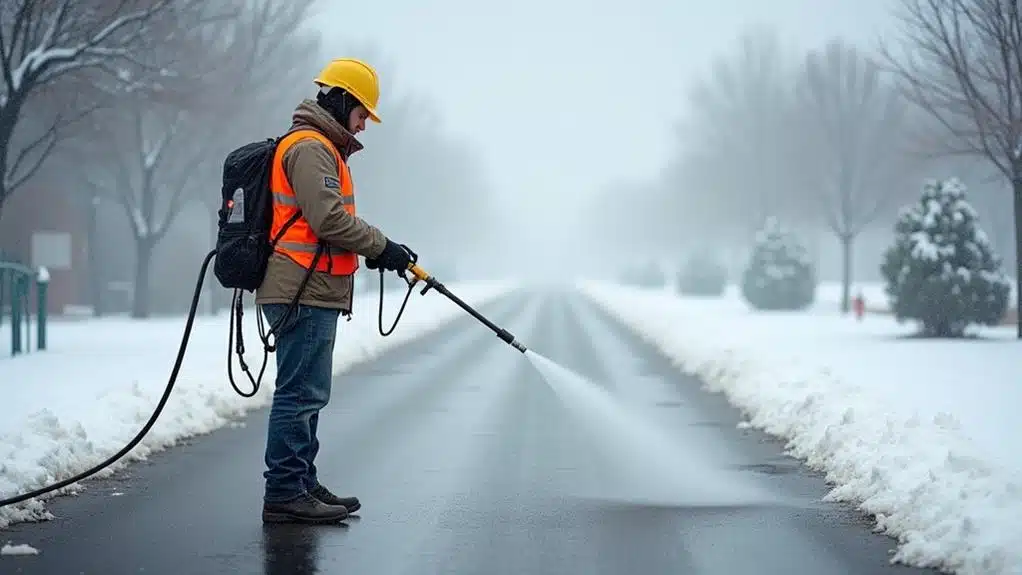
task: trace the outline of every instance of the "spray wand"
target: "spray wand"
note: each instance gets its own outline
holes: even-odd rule
[[[486,326],[496,333],[499,338],[519,351],[524,353],[528,350],[524,345],[517,341],[511,333],[495,324],[448,290],[446,287],[413,262],[408,268],[414,278],[408,281],[410,291],[419,279],[427,284],[420,293],[424,295],[432,288],[449,299]]]

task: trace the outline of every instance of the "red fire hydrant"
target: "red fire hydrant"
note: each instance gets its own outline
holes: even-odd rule
[[[863,296],[860,291],[854,298],[853,301],[853,309],[855,316],[858,321],[862,321],[864,315],[865,309],[865,301]]]

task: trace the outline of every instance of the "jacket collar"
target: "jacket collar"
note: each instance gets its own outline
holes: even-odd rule
[[[352,155],[362,150],[364,146],[328,112],[314,100],[305,98],[296,108],[293,114],[291,127],[289,131],[306,128],[312,128],[322,133],[334,144],[345,161]]]

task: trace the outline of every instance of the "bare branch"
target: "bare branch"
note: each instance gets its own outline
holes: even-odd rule
[[[895,56],[889,47],[883,47],[882,54],[887,67],[897,77],[902,93],[912,102],[938,122],[957,143],[954,147],[957,151],[968,150],[987,159],[1009,178],[1020,169],[1013,156],[1022,132],[1022,34],[1017,2],[1006,0],[902,0],[899,18],[906,35],[900,55]]]
[[[20,151],[15,157],[9,168],[7,175],[10,180],[5,186],[9,194],[15,188],[14,181],[16,181],[22,162],[40,146],[45,144],[47,149],[52,149],[57,139],[57,133],[62,118],[59,113],[56,118],[46,130],[36,139],[24,145]]]
[[[0,203],[35,174],[54,150],[65,127],[98,108],[95,104],[69,109],[68,113],[58,114],[54,123],[38,137],[17,149],[16,132],[26,106],[38,100],[39,93],[59,79],[81,77],[96,69],[106,68],[112,60],[133,61],[141,40],[146,38],[148,24],[172,2],[187,4],[196,0],[120,0],[116,3],[103,3],[97,0],[9,0],[0,11],[0,163]]]
[[[58,113],[47,129],[38,137],[20,146],[20,150],[6,171],[3,188],[8,196],[21,187],[35,175],[58,144],[66,137],[65,130],[94,111],[94,108],[87,108],[68,115]],[[33,160],[28,159],[38,151]]]
[[[7,195],[21,187],[27,181],[34,176],[43,163],[46,158],[53,150],[58,142],[58,139],[55,134],[45,140],[45,145],[40,156],[35,160],[21,176],[13,177],[14,172],[6,176],[9,178],[4,184],[4,188]],[[23,158],[19,155],[18,159],[19,161]]]

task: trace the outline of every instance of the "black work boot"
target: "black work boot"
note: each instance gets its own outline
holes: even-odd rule
[[[345,507],[350,514],[360,509],[361,505],[357,497],[339,497],[330,492],[327,488],[322,485],[318,485],[309,492],[314,497],[325,504],[332,505],[340,505]]]
[[[308,494],[303,494],[297,498],[289,501],[276,503],[264,502],[262,517],[264,523],[299,523],[312,524],[335,523],[348,518],[348,509],[342,505],[333,505],[327,504]]]

